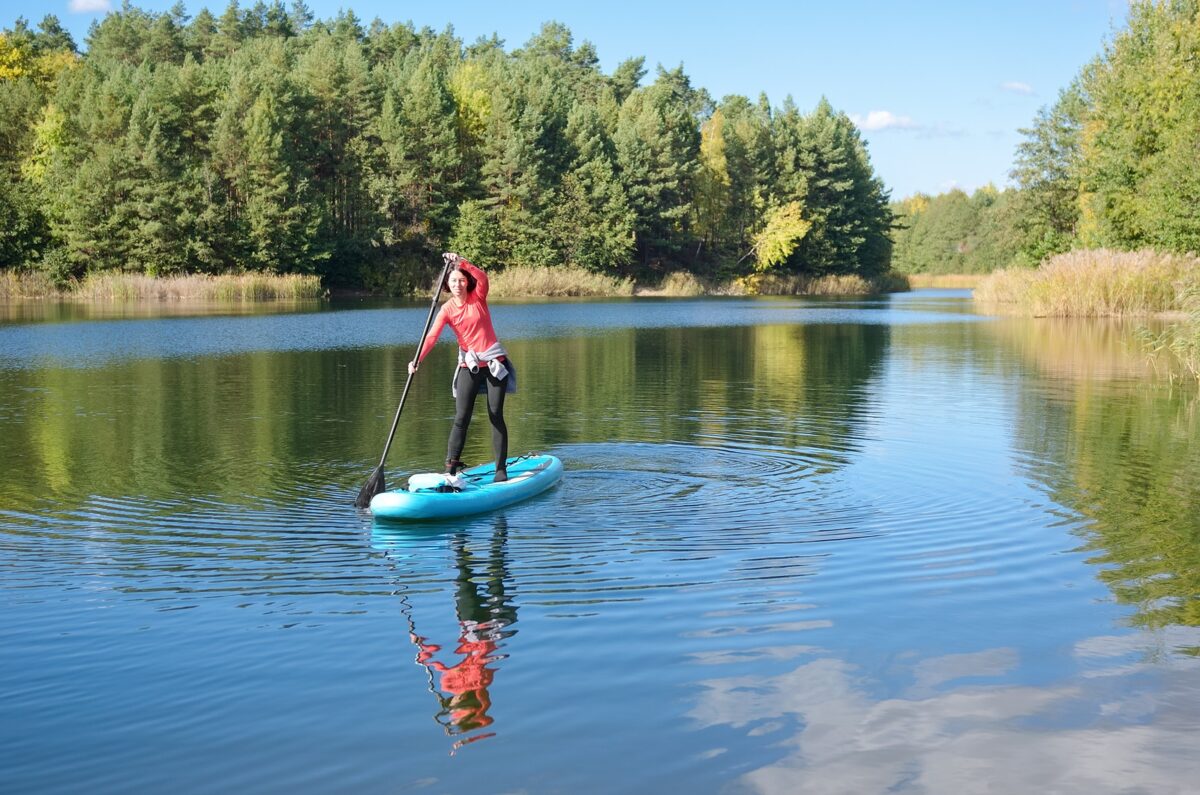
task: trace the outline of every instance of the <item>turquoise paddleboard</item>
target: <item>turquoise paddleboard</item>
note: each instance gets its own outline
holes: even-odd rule
[[[453,488],[445,475],[429,473],[410,476],[406,488],[382,492],[374,496],[370,503],[370,511],[378,518],[408,520],[449,518],[491,511],[529,498],[544,491],[559,481],[563,474],[563,464],[553,455],[532,454],[507,460],[508,481],[494,483],[495,464],[488,464],[474,467],[460,472]]]

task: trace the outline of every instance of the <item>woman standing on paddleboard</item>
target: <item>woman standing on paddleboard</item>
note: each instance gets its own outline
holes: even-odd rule
[[[492,427],[492,439],[496,462],[495,482],[507,481],[508,432],[503,416],[505,394],[516,390],[516,373],[507,353],[498,341],[486,300],[489,288],[488,275],[455,252],[442,255],[450,267],[442,286],[451,296],[442,306],[414,361],[408,364],[409,374],[416,372],[419,364],[433,348],[443,328],[448,324],[455,335],[459,345],[458,364],[451,388],[456,402],[456,414],[448,440],[446,464],[447,472],[453,476],[464,466],[460,459],[477,394],[486,391],[488,414]]]

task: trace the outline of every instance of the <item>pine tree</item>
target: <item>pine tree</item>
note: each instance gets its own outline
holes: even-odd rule
[[[371,192],[384,223],[382,238],[386,245],[404,243],[417,247],[439,247],[449,233],[454,209],[461,195],[460,166],[457,125],[454,101],[449,89],[444,65],[434,54],[428,53],[420,58],[404,85],[391,87],[386,91],[378,122],[381,160],[372,175]]]
[[[644,262],[657,257],[676,255],[683,247],[687,234],[686,220],[691,212],[692,191],[699,151],[700,138],[692,111],[695,98],[688,82],[681,69],[668,72],[660,68],[658,79],[649,88],[635,90],[622,106],[615,141],[621,176],[637,218],[637,236],[638,248]]]
[[[804,184],[805,194],[785,198],[800,198],[812,227],[801,241],[791,259],[793,269],[809,274],[852,273],[869,276],[884,272],[890,259],[890,212],[882,182],[874,176],[865,147],[856,128],[844,113],[835,112],[827,100],[822,99],[812,114],[799,121],[792,145],[787,151],[795,160],[781,168],[782,173],[794,169],[793,185]]]
[[[616,173],[613,148],[605,133],[598,110],[593,106],[577,103],[570,114],[567,133],[574,152],[571,168],[561,181],[559,200],[553,210],[552,230],[563,262],[593,270],[619,269],[628,265],[634,253],[634,232],[635,216]]]

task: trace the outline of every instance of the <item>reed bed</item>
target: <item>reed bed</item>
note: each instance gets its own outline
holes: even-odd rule
[[[640,288],[635,293],[640,296],[657,297],[695,297],[711,293],[711,288],[704,282],[691,273],[684,271],[678,271],[667,274],[657,286]]]
[[[89,275],[65,296],[73,300],[93,302],[221,302],[310,300],[324,295],[318,276],[291,274],[286,275],[255,273],[220,275],[194,275],[170,277],[156,277],[134,274],[100,273]]]
[[[996,311],[1044,317],[1108,317],[1141,316],[1184,311],[1184,297],[1200,287],[1200,259],[1193,255],[1168,254],[1153,251],[1121,252],[1100,249],[1067,252],[1047,259],[1036,269],[1007,269],[995,272],[981,281],[974,291],[975,302]]]
[[[547,297],[586,297],[631,296],[634,291],[634,281],[596,273],[576,267],[544,268],[521,266],[512,266],[490,276],[490,296],[501,298]]]
[[[1187,289],[1182,301],[1183,321],[1171,325],[1161,332],[1155,333],[1143,328],[1138,330],[1138,337],[1157,369],[1158,361],[1168,360],[1167,373],[1173,381],[1177,372],[1183,372],[1200,382],[1200,286]]]
[[[42,299],[55,297],[58,293],[52,282],[48,277],[41,273],[10,270],[0,270],[0,300],[33,299]]]
[[[959,289],[974,289],[985,278],[983,274],[930,274],[919,273],[906,275],[911,288]]]
[[[799,275],[755,274],[714,288],[713,293],[727,295],[760,295],[849,296],[873,295],[907,290],[910,284],[903,274],[890,272],[880,277],[866,279],[858,275],[829,275],[818,277]]]

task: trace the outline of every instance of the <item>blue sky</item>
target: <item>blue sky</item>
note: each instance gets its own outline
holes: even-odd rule
[[[456,2],[382,2],[378,0],[306,0],[317,19],[332,18],[343,8],[352,9],[365,24],[377,16],[387,22],[406,21],[440,30],[449,25],[467,42],[496,33],[510,50],[523,44],[548,20],[560,21],[572,31],[576,43],[593,42],[606,74],[627,57],[644,55],[652,76],[657,63],[672,68],[681,64],[694,86],[706,88],[715,98],[736,93],[753,98],[763,91],[777,108],[789,94],[803,111],[811,109],[823,95],[860,124],[877,171],[897,199],[916,192],[937,193],[956,187],[969,191],[986,184],[1006,185],[1020,128],[1030,124],[1039,108],[1050,103],[1125,22],[1126,0],[1008,0],[1004,2],[892,2],[857,0],[823,3],[752,0],[718,4],[664,0],[579,2],[464,0]],[[36,24],[47,13],[55,14],[83,48],[89,24],[115,5],[109,0],[8,0],[0,14],[0,27],[9,27],[19,15]],[[207,3],[186,1],[189,14],[206,6],[218,16],[228,0]],[[133,4],[148,11],[166,11],[172,0],[142,0]]]

